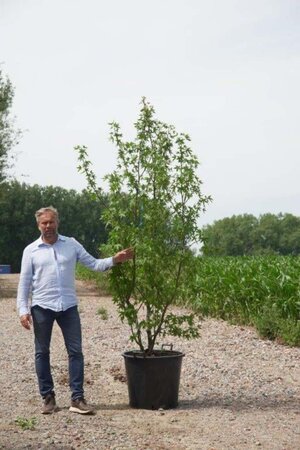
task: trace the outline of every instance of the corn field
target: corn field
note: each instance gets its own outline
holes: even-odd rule
[[[192,291],[192,308],[204,316],[210,316],[224,319],[235,323],[255,325],[262,336],[272,339],[276,339],[290,345],[300,345],[300,258],[289,256],[263,256],[259,257],[196,257],[196,275],[194,285],[190,287]]]

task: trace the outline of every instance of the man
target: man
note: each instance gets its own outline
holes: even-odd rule
[[[50,355],[49,350],[52,330],[55,319],[62,331],[69,359],[69,385],[72,393],[70,411],[82,414],[93,414],[93,409],[88,406],[84,398],[83,382],[84,378],[84,363],[82,351],[81,326],[79,314],[77,308],[77,301],[75,289],[75,269],[77,261],[94,271],[104,271],[119,263],[127,261],[133,258],[133,249],[126,249],[119,252],[113,257],[102,259],[95,259],[73,238],[66,237],[58,234],[59,219],[57,210],[51,206],[37,210],[35,215],[41,237],[26,247],[23,254],[17,299],[17,303],[21,323],[24,328],[29,330],[32,322],[35,336],[35,364],[40,393],[44,401],[42,410],[42,414],[49,414],[56,410],[54,387],[50,366]],[[30,291],[32,295],[31,305],[29,305]]]

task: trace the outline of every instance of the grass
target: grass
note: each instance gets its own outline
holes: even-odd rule
[[[104,296],[109,294],[107,275],[104,273],[99,272],[95,272],[86,268],[80,264],[77,264],[76,271],[76,278],[81,280],[94,282],[100,295]],[[97,315],[99,315],[102,320],[108,320],[108,314],[107,310],[103,307],[99,307],[97,311]]]
[[[108,314],[107,310],[103,307],[99,307],[97,311],[97,315],[99,315],[100,316],[102,320],[108,320]]]
[[[34,430],[37,423],[37,421],[36,417],[27,418],[21,417],[18,416],[15,420],[15,423],[23,429],[21,430]]]
[[[89,281],[94,282],[100,295],[105,296],[109,295],[109,288],[108,283],[107,274],[102,272],[95,272],[87,268],[80,264],[77,264],[76,269],[76,278],[80,280]]]

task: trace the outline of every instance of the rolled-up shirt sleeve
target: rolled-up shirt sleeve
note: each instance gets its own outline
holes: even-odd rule
[[[76,245],[77,257],[77,261],[79,262],[88,268],[95,271],[103,272],[113,267],[114,263],[113,262],[113,257],[110,257],[101,259],[97,259],[90,255],[80,243],[74,239],[74,244]]]
[[[26,248],[23,253],[19,283],[18,287],[17,300],[17,306],[20,316],[26,314],[30,314],[29,303],[29,297],[31,292],[32,282],[32,278],[33,272],[32,274],[31,252],[29,248]]]

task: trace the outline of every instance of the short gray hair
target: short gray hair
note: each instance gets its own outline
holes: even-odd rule
[[[52,206],[47,206],[49,207],[43,207],[36,211],[35,216],[37,222],[38,224],[40,216],[48,212],[51,212],[55,217],[58,223],[59,221],[59,217],[58,210]]]

